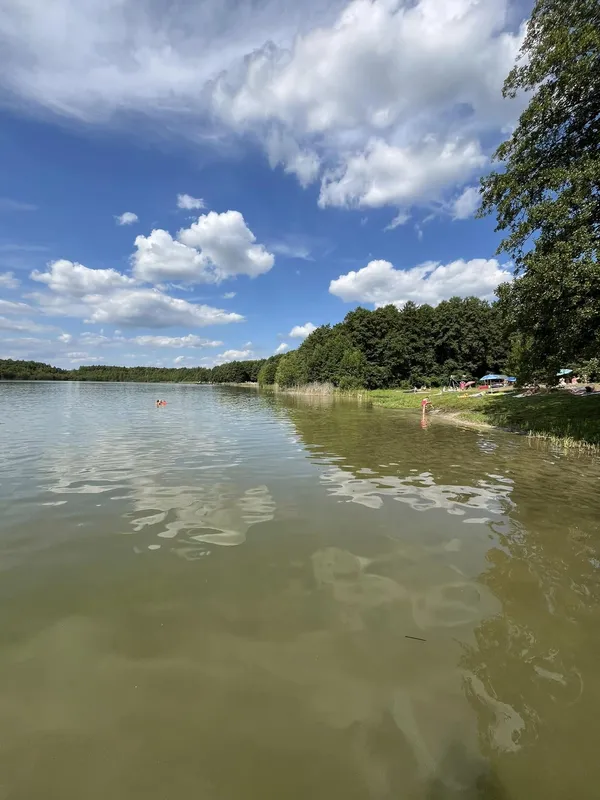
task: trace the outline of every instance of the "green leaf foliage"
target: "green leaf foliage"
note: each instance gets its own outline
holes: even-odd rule
[[[40,362],[20,360],[5,359],[0,361],[0,380],[69,380],[69,372]]]
[[[281,355],[275,355],[265,360],[258,373],[257,379],[260,386],[267,386],[274,385],[276,381],[276,375],[278,364],[281,359]]]
[[[316,329],[297,350],[283,356],[276,367],[275,381],[282,389],[309,383],[330,383],[343,389],[406,387],[425,383],[444,384],[453,379],[479,377],[491,370],[498,371],[504,368],[510,343],[505,334],[502,318],[496,305],[474,298],[453,298],[439,304],[435,309],[428,305],[418,306],[409,302],[400,310],[391,305],[371,311],[360,307],[348,314],[342,323],[332,326],[326,325]]]
[[[600,266],[597,259],[600,234],[600,3],[596,0],[536,0],[518,62],[505,81],[504,96],[531,95],[511,137],[499,146],[494,158],[502,167],[482,180],[482,206],[479,214],[497,213],[497,229],[505,234],[499,248],[512,256],[518,276],[512,287],[504,292],[504,304],[513,333],[520,338],[523,374],[550,377],[567,362],[592,358],[600,350]]]

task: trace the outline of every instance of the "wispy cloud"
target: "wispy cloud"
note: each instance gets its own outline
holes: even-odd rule
[[[37,210],[37,206],[33,204],[10,198],[4,197],[0,197],[0,211],[5,211],[9,212],[13,211],[17,212],[24,211],[33,211]]]
[[[303,325],[294,326],[291,330],[288,335],[293,338],[301,338],[303,339],[310,335],[312,332],[316,330],[316,326],[311,322],[308,322]]]
[[[5,242],[0,244],[0,253],[25,252],[46,252],[50,249],[47,246],[34,244],[22,243]]]
[[[309,261],[313,260],[311,254],[309,247],[305,244],[298,242],[277,241],[269,245],[270,249],[277,254],[288,258],[305,260]]]
[[[20,284],[20,280],[16,279],[13,272],[6,272],[4,273],[0,273],[0,287],[8,289],[16,289]]]
[[[401,210],[384,229],[384,231],[388,231],[393,230],[398,227],[403,225],[410,220],[410,213]]]

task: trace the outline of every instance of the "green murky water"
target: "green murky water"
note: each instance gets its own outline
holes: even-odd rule
[[[418,417],[353,405],[312,403],[261,396],[254,391],[210,387],[1,383],[0,473],[0,798],[14,800],[150,800],[441,799],[540,800],[599,797],[600,773],[595,737],[600,709],[600,464],[589,457],[569,456],[522,438],[433,424],[424,430]],[[166,397],[167,408],[154,408],[155,397]]]

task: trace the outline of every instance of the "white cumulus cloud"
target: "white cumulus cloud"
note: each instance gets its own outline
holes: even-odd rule
[[[303,325],[294,326],[291,330],[288,335],[293,338],[305,338],[317,328],[312,322],[308,322]]]
[[[482,161],[461,156],[459,142],[466,142],[477,153],[481,136],[487,131],[501,128],[516,115],[520,104],[503,100],[501,86],[517,55],[524,31],[507,28],[509,1],[479,2],[472,0],[416,0],[410,4],[396,0],[352,0],[334,21],[297,38],[292,48],[282,48],[270,42],[247,57],[243,69],[223,73],[214,86],[213,109],[236,131],[262,130],[271,166],[282,163],[287,172],[297,172],[293,165],[297,153],[313,154],[314,168],[298,178],[303,185],[311,181],[322,163],[327,164],[321,205],[382,205],[404,199],[416,203],[427,203],[436,187],[436,196],[467,178]],[[387,180],[381,168],[381,160],[391,160],[393,173]],[[430,135],[438,144],[438,150],[417,146]],[[410,166],[416,159],[420,163],[415,171]],[[454,150],[449,159],[442,156]]]
[[[47,315],[77,317],[93,323],[108,323],[125,327],[168,328],[176,326],[197,327],[243,321],[243,317],[239,314],[173,297],[158,289],[140,287],[135,280],[112,269],[93,269],[65,260],[59,260],[48,265],[48,271],[43,273],[35,271],[31,274],[32,279],[45,284],[51,289],[51,293],[33,293],[29,295]],[[30,309],[24,304],[13,304],[15,311]],[[4,308],[1,302],[0,311]]]
[[[269,271],[274,263],[274,256],[265,249],[264,245],[255,243],[257,239],[246,224],[243,215],[238,211],[230,210],[219,214],[213,211],[199,217],[198,221],[192,224],[190,228],[181,230],[178,234],[180,241],[189,246],[199,249],[219,281],[242,273],[254,277]]]
[[[377,138],[370,141],[363,152],[349,156],[339,168],[329,171],[323,178],[319,200],[319,206],[362,207],[379,207],[391,204],[410,204],[441,201],[446,188],[464,180],[482,168],[487,160],[477,141],[451,141],[439,142],[433,139],[413,147],[397,147]]]
[[[215,99],[218,108],[238,124],[255,120],[276,120],[287,124],[294,122],[303,132],[318,132],[367,125],[375,129],[385,129],[402,119],[437,108],[451,109],[459,99],[481,112],[499,104],[499,96],[490,94],[492,88],[500,92],[503,80],[517,51],[521,36],[506,32],[508,2],[482,3],[471,0],[418,0],[410,5],[396,1],[355,0],[348,3],[332,24],[318,28],[297,39],[292,48],[286,51],[269,43],[248,58],[243,73],[221,76],[216,88]]]
[[[192,3],[159,4],[137,0],[55,0],[51,4],[29,0],[4,0],[0,8],[0,45],[4,57],[0,83],[4,100],[96,124],[119,124],[140,114],[166,136],[186,136],[205,145],[232,135],[258,138],[273,168],[279,165],[305,185],[326,172],[323,204],[369,204],[369,196],[384,204],[386,195],[410,197],[412,203],[428,203],[434,187],[448,200],[471,177],[469,160],[449,171],[433,153],[418,153],[418,144],[431,134],[443,149],[457,142],[487,143],[517,116],[523,102],[502,99],[502,82],[514,63],[525,30],[518,24],[526,9],[514,0],[317,0],[242,0],[234,4],[215,0]],[[385,182],[373,153],[373,140],[426,161],[414,176],[408,164],[400,170],[395,162],[393,179]],[[353,184],[346,193],[337,183],[346,178]],[[389,187],[408,181],[411,191]]]
[[[253,351],[249,349],[238,350],[234,349],[230,349],[216,356],[215,363],[219,364],[234,361],[240,361],[252,359],[254,355]]]
[[[270,270],[274,263],[274,256],[261,244],[256,244],[256,237],[247,226],[241,212],[231,210],[220,214],[212,211],[202,216],[188,228],[180,230],[176,241],[167,231],[160,229],[153,230],[149,236],[140,235],[135,239],[136,251],[132,258],[134,275],[141,281],[154,283],[171,280],[181,280],[191,283],[217,283],[237,275],[257,276]]]
[[[285,342],[281,342],[275,350],[275,354],[280,354],[285,353],[288,349],[289,351],[289,344]]]
[[[435,306],[441,301],[454,296],[474,296],[491,300],[498,285],[512,279],[512,273],[500,265],[496,259],[472,259],[468,261],[460,259],[446,265],[435,262],[430,262],[405,270],[395,269],[390,262],[383,260],[372,261],[365,267],[357,271],[352,271],[330,282],[329,292],[347,302],[371,303],[377,306],[392,304],[400,306],[410,300],[418,304],[428,303]]]
[[[115,217],[116,221],[119,226],[123,226],[130,225],[138,221],[139,217],[135,213],[127,211]]]
[[[154,229],[149,236],[138,235],[135,240],[135,245],[137,249],[132,258],[134,275],[141,281],[153,283],[172,280],[183,280],[191,282],[215,282],[214,274],[209,271],[206,259],[196,250],[172,238],[170,233],[162,229]]]
[[[111,323],[126,327],[164,328],[177,326],[198,327],[244,321],[243,317],[238,314],[209,306],[193,304],[187,301],[167,295],[156,289],[135,289],[117,291],[105,297],[90,298],[88,319],[95,323]]]
[[[105,293],[134,284],[134,280],[112,269],[92,269],[71,261],[60,259],[49,264],[46,273],[35,270],[31,273],[31,279],[46,284],[53,292],[74,297],[81,297],[85,295]]]
[[[180,209],[190,210],[199,209],[203,209],[205,206],[204,200],[200,198],[196,198],[188,194],[177,194],[177,207]]]

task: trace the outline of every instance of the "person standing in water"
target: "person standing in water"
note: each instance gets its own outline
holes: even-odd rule
[[[424,419],[427,411],[431,408],[431,404],[430,400],[426,397],[421,400],[422,418]]]

